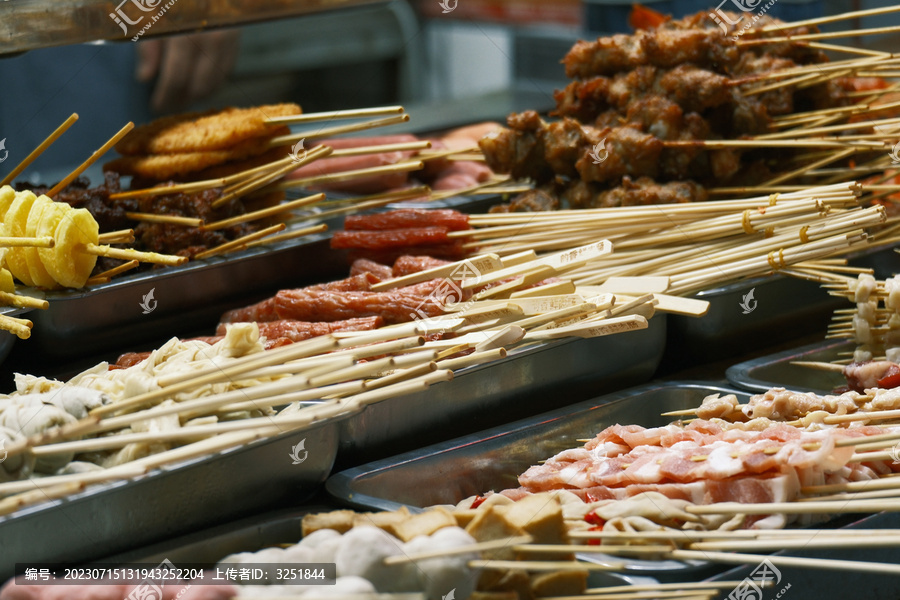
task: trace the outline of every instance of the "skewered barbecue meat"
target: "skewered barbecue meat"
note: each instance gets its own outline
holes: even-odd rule
[[[684,64],[669,70],[663,70],[652,67],[640,67],[628,73],[620,73],[611,78],[601,76],[582,81],[576,80],[554,94],[558,107],[552,114],[559,116],[572,116],[584,122],[592,121],[601,113],[611,108],[626,112],[632,103],[648,95],[659,95],[677,104],[686,111],[700,111],[727,103],[731,100],[730,79],[711,71]]]
[[[451,262],[426,255],[405,255],[395,259],[392,269],[392,277],[400,277],[416,273],[448,264]]]
[[[333,233],[330,243],[330,248],[341,249],[357,248],[373,250],[380,250],[397,247],[442,244],[451,240],[447,236],[448,230],[444,227],[420,227],[416,228],[395,229],[380,231],[348,231],[340,230]]]
[[[257,323],[260,334],[270,340],[277,340],[285,338],[291,342],[296,342],[340,331],[366,331],[375,329],[383,325],[383,320],[377,316],[356,318],[339,321],[325,322],[313,322],[283,319],[274,321]],[[216,336],[224,336],[226,332],[226,323],[220,323],[216,331]]]
[[[371,273],[380,280],[384,280],[393,277],[391,266],[384,265],[368,259],[356,259],[351,266],[350,275],[352,276],[364,273]]]
[[[707,193],[702,186],[690,181],[660,184],[648,177],[641,177],[634,180],[627,176],[622,179],[622,185],[611,189],[603,189],[595,184],[579,181],[565,188],[561,195],[571,208],[597,208],[706,201]]]

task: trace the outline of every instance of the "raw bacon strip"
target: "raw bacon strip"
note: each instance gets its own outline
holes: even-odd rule
[[[311,322],[292,320],[281,320],[262,323],[258,324],[260,335],[266,337],[267,340],[279,340],[284,338],[292,342],[296,342],[339,331],[360,331],[371,330],[383,325],[383,320],[377,316],[330,322]],[[224,336],[226,332],[226,324],[220,324],[217,329],[217,335]]]
[[[380,250],[399,247],[425,245],[433,245],[447,243],[453,241],[447,237],[448,229],[444,227],[418,227],[412,228],[393,229],[382,231],[337,231],[333,234],[330,246],[334,249],[357,249]]]
[[[350,272],[351,276],[358,275],[362,273],[370,273],[382,281],[392,278],[394,275],[391,267],[368,259],[358,259],[353,262]]]
[[[468,216],[455,210],[447,209],[400,209],[386,212],[367,215],[350,215],[345,218],[344,226],[346,230],[384,230],[431,227],[444,227],[449,231],[453,231],[469,229]]]
[[[429,297],[441,283],[441,279],[431,281],[386,292],[339,292],[302,289],[281,291],[275,297],[275,310],[280,319],[292,319],[310,321],[332,321],[371,316],[381,316],[387,324],[407,322],[423,315],[431,317],[443,314],[444,309],[438,302],[429,301]]]
[[[422,256],[404,255],[397,258],[394,262],[392,269],[392,277],[400,277],[416,273],[448,264],[452,262],[428,256]]]

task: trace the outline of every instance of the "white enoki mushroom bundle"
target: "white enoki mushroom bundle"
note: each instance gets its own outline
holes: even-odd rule
[[[900,275],[896,275],[885,280],[885,307],[888,311],[892,311],[887,321],[888,329],[884,336],[885,357],[888,361],[900,363]]]
[[[880,356],[882,348],[877,342],[872,330],[876,323],[877,297],[872,299],[872,294],[877,290],[877,282],[873,276],[866,274],[860,274],[856,282],[850,281],[849,286],[854,295],[857,311],[853,317],[854,338],[858,346],[854,353],[854,362],[861,362],[871,361],[876,356]]]

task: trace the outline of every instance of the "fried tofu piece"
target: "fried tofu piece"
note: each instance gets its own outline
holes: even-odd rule
[[[466,528],[467,532],[479,542],[482,542],[524,535],[524,530],[509,521],[503,510],[508,507],[492,506],[487,509],[479,512]],[[515,560],[515,554],[510,547],[481,552],[484,558],[498,560]]]
[[[351,510],[340,510],[324,513],[309,514],[303,517],[301,525],[302,529],[302,536],[305,538],[310,534],[321,529],[332,529],[342,534],[351,529],[357,513]]]
[[[534,600],[531,578],[527,572],[523,570],[510,570],[506,571],[492,570],[487,570],[482,573],[478,584],[477,589],[493,593],[515,593],[522,600]]]
[[[587,587],[588,570],[568,570],[546,573],[536,574],[531,577],[531,585],[535,598],[565,596],[575,596],[583,594]]]
[[[407,517],[404,521],[394,525],[394,535],[405,542],[407,542],[420,535],[430,535],[440,529],[447,527],[455,527],[457,523],[451,512],[444,508],[440,507]]]
[[[354,516],[352,526],[355,527],[363,525],[372,525],[380,528],[398,538],[396,527],[410,518],[409,510],[405,506],[396,511],[388,511],[373,513],[359,513]]]
[[[556,498],[547,494],[534,494],[512,504],[496,507],[502,516],[515,528],[523,531],[532,537],[534,544],[569,544],[565,522],[561,506]],[[520,558],[531,560],[564,560],[568,559],[557,554],[530,554],[526,557]]]

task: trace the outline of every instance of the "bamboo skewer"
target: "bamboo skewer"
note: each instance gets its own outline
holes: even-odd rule
[[[192,193],[218,187],[225,187],[229,182],[229,178],[219,178],[217,179],[167,185],[169,184],[160,185],[149,188],[123,191],[108,195],[110,200],[115,200],[142,197],[174,194],[181,193]]]
[[[254,248],[263,245],[272,244],[297,238],[324,232],[328,230],[328,226],[325,223],[303,228],[295,229],[279,234],[271,235],[259,240],[246,244],[246,248]]]
[[[785,566],[803,568],[841,570],[872,573],[900,574],[900,565],[817,558],[808,558],[772,555],[764,557],[754,554],[733,553],[706,551],[674,550],[668,555],[677,560],[700,560],[733,564],[749,564],[754,565],[760,563],[762,558],[766,558],[776,567]]]
[[[125,243],[132,243],[135,241],[133,229],[124,229],[126,230],[121,230],[103,233],[99,234],[99,244]]]
[[[242,223],[260,219],[290,211],[322,201],[325,197],[324,192],[292,201],[261,209],[226,219],[202,225],[202,229],[212,231],[229,227]]]
[[[123,127],[109,140],[99,148],[87,159],[73,171],[45,193],[50,199],[57,194],[79,176],[134,128],[134,124],[130,122]]]
[[[403,106],[391,106],[357,109],[341,110],[274,117],[265,119],[265,123],[270,124],[294,124],[326,120],[402,114],[404,110]]]
[[[26,247],[49,248],[53,248],[55,244],[54,238],[49,236],[44,237],[0,237],[0,247]]]
[[[113,277],[138,267],[140,263],[136,260],[132,260],[97,274],[88,279],[87,284],[92,285],[109,282]]]
[[[271,226],[235,239],[199,253],[193,257],[197,260],[201,260],[243,248],[249,243],[259,240],[270,235],[282,231],[287,227],[283,222],[275,225]]]
[[[25,308],[33,308],[45,310],[49,307],[49,303],[45,300],[28,296],[9,293],[0,291],[0,301],[3,305],[20,307]]]
[[[404,123],[409,121],[409,115],[404,114],[394,116],[360,123],[323,128],[316,131],[289,134],[273,138],[269,143],[269,148],[290,145],[292,145],[304,139],[322,138],[345,133],[349,133],[368,130],[375,128]]]
[[[125,216],[132,220],[153,223],[159,223],[189,227],[200,227],[203,223],[202,219],[162,214],[131,212],[126,212]]]
[[[183,257],[171,255],[167,255],[151,252],[144,252],[128,249],[113,248],[106,245],[97,245],[89,243],[85,247],[84,252],[98,256],[103,256],[131,261],[135,260],[170,266],[176,266],[182,264],[187,261],[187,257]]]
[[[79,117],[77,113],[73,113],[27,156],[8,174],[0,181],[0,186],[7,185],[13,182],[15,178],[25,170],[32,163],[51,145],[77,121]]]

